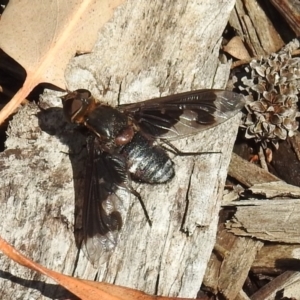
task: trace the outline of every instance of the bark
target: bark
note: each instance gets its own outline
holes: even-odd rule
[[[258,1],[237,0],[236,3],[235,8],[232,12],[229,22],[230,24],[238,34],[238,35],[242,37],[243,42],[247,45],[247,49],[249,49],[251,57],[255,56],[259,56],[268,55],[277,51],[283,47],[284,43],[276,30],[266,14],[262,8]]]
[[[203,285],[206,291],[209,291],[214,294],[217,294],[225,299],[248,299],[244,289],[250,269],[258,253],[263,246],[263,242],[246,237],[241,237],[233,235],[226,230],[224,222],[232,212],[228,212],[223,209],[220,213],[220,219],[215,247],[211,255],[203,281]]]
[[[138,201],[132,196],[118,246],[106,262],[96,269],[91,265],[80,248],[81,232],[81,215],[85,158],[85,137],[65,122],[57,94],[47,90],[42,99],[43,105],[51,107],[42,112],[33,105],[24,106],[10,123],[5,152],[0,155],[1,177],[0,187],[1,221],[0,234],[24,254],[53,270],[87,279],[95,279],[139,289],[151,294],[187,297],[195,297],[200,286],[215,240],[220,202],[237,128],[238,116],[215,128],[174,143],[181,151],[219,152],[192,157],[174,157],[176,176],[169,184],[160,185],[134,184],[144,201],[153,224],[150,229]],[[99,34],[99,38],[93,53],[74,58],[67,69],[66,80],[69,89],[87,88],[97,97],[112,104],[141,101],[154,97],[200,88],[221,88],[226,85],[230,64],[221,65],[218,61],[221,36],[235,1],[133,1],[129,0],[118,9],[113,18]],[[40,299],[57,298],[63,295],[65,291],[43,277],[16,265],[1,255],[0,289],[3,299]],[[98,20],[86,20],[93,23]]]
[[[266,241],[283,243],[298,244],[300,240],[299,229],[294,225],[299,223],[299,198],[297,199],[281,198],[283,199],[265,200],[256,199],[245,201],[235,201],[233,205],[237,210],[232,219],[225,224],[226,228],[233,233],[240,236],[245,236],[254,237],[257,239]]]

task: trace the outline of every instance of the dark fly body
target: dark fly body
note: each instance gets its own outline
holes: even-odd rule
[[[142,182],[154,184],[168,182],[174,175],[173,163],[164,149],[158,145],[153,145],[157,138],[167,142],[194,134],[222,123],[235,115],[244,105],[243,96],[224,90],[198,90],[116,107],[115,108],[95,100],[89,91],[84,89],[79,89],[62,97],[64,113],[68,121],[84,126],[89,129],[91,133],[87,140],[88,154],[83,212],[83,226],[85,247],[89,258],[92,262],[97,262],[101,249],[110,250],[115,247],[117,240],[117,234],[122,226],[122,219],[119,209],[122,192],[134,192],[130,183],[131,178]]]

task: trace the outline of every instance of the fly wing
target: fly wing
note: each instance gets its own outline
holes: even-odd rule
[[[119,106],[118,109],[130,116],[146,134],[155,138],[161,137],[162,138],[172,140],[193,134],[217,125],[227,120],[232,117],[241,110],[244,104],[243,96],[230,91],[222,90],[197,90],[184,93],[172,95],[160,98],[154,99],[132,104]]]
[[[101,151],[98,139],[92,135],[87,141],[88,159],[86,167],[85,190],[83,210],[83,221],[84,249],[90,261],[95,265],[106,260],[106,255],[116,246],[118,238],[118,232],[122,226],[122,211],[124,211],[124,202],[128,201],[130,194],[127,189],[126,185],[129,179],[124,158],[117,155],[110,155]]]

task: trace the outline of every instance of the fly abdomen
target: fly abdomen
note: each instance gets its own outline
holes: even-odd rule
[[[174,175],[174,170],[172,161],[164,150],[158,146],[153,146],[149,140],[138,132],[137,132],[129,144],[128,144],[123,148],[122,153],[126,156],[130,173],[133,174],[134,178],[147,183],[162,183],[166,182],[171,179]]]

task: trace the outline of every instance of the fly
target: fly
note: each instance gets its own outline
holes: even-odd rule
[[[91,262],[97,262],[102,251],[112,250],[116,245],[118,237],[118,232],[122,226],[122,217],[119,209],[122,204],[122,193],[136,193],[131,186],[131,178],[138,181],[152,184],[165,183],[175,176],[173,163],[164,148],[154,143],[157,139],[167,142],[188,136],[217,125],[234,116],[244,105],[243,96],[230,91],[222,90],[196,90],[131,104],[112,107],[96,100],[87,89],[79,89],[62,97],[64,113],[68,121],[88,128],[90,132],[87,141],[88,160],[86,166],[85,190],[83,210],[83,225],[84,243],[87,254]]]

